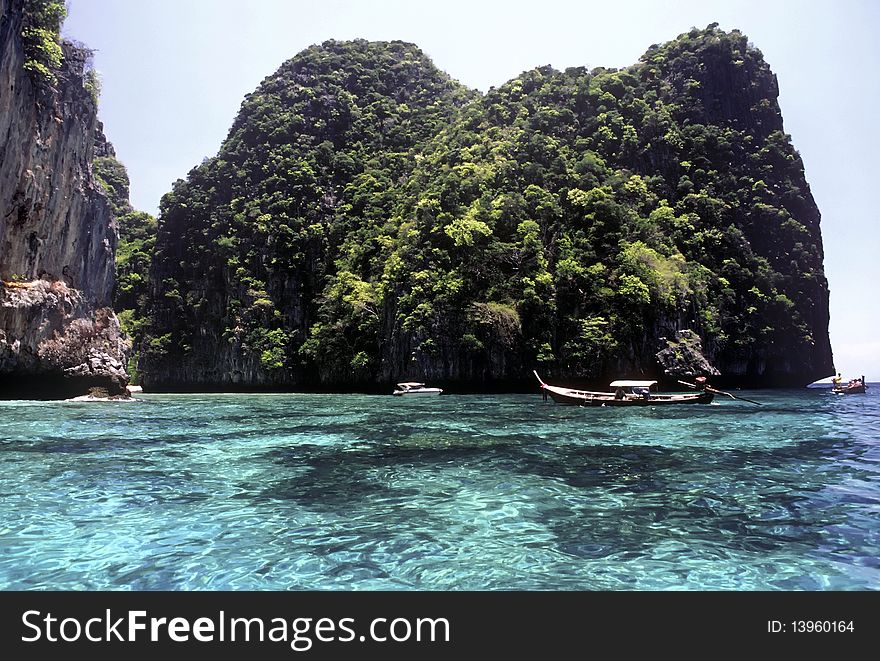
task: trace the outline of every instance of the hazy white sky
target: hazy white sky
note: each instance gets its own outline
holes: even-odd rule
[[[327,0],[68,0],[69,12],[63,34],[96,50],[95,64],[103,79],[100,113],[106,133],[130,173],[133,206],[156,214],[160,197],[202,159],[216,153],[244,97],[288,59],[310,45],[332,38],[400,39],[418,44],[443,71],[467,85],[484,91],[539,65],[623,67],[633,63],[652,44],[666,41],[691,28],[718,22],[723,30],[741,29],[760,50],[778,77],[785,128],[805,161],[806,174],[821,212],[827,274],[831,289],[831,337],[836,366],[846,376],[863,374],[880,381],[880,286],[877,272],[880,259],[880,225],[877,214],[880,86],[880,53],[875,36],[880,34],[880,3],[869,0],[798,1],[620,0],[599,2],[548,0],[537,2],[509,1]]]

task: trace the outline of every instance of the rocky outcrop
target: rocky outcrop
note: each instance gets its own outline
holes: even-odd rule
[[[63,46],[64,58],[55,86],[34,82],[24,69],[25,57],[21,37],[23,0],[0,0],[0,147],[0,278],[7,283],[0,290],[0,391],[7,396],[21,396],[25,383],[31,396],[43,393],[82,394],[85,388],[101,388],[114,395],[125,391],[126,343],[119,337],[117,320],[109,307],[114,281],[114,259],[117,237],[112,211],[91,170],[98,127],[96,101],[84,85],[89,52],[66,42]]]
[[[61,281],[40,280],[27,283],[4,283],[0,289],[0,375],[0,396],[38,398],[70,397],[87,393],[124,397],[128,380],[123,360],[130,347],[111,308],[97,308],[78,290],[70,288]]]
[[[700,336],[688,329],[677,330],[673,338],[660,337],[662,347],[656,354],[658,362],[662,366],[665,375],[671,377],[716,376],[720,374],[719,370],[712,366],[704,354]]]

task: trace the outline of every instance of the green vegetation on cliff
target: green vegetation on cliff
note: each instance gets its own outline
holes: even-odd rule
[[[129,179],[125,166],[110,154],[96,157],[93,161],[94,174],[108,196],[116,221],[119,238],[116,253],[116,283],[113,294],[113,307],[117,314],[122,329],[132,340],[134,352],[129,365],[129,373],[135,378],[140,346],[143,340],[146,311],[149,304],[149,270],[156,239],[156,219],[148,213],[133,210],[129,200]]]
[[[336,276],[341,245],[348,240],[369,243],[378,226],[389,222],[398,199],[398,186],[410,176],[420,149],[452,120],[457,108],[475,96],[434,67],[417,48],[400,42],[380,43],[357,42],[330,42],[307,50],[285,64],[246,99],[219,154],[195,169],[162,199],[160,232],[152,276],[154,280],[152,339],[145,344],[148,366],[167,360],[170,366],[181,365],[194,350],[219,361],[223,352],[246,356],[265,381],[286,380],[285,370],[306,365],[307,357],[299,351],[315,324],[327,278]],[[376,357],[368,338],[363,351]]]
[[[66,8],[64,0],[24,0],[21,36],[26,58],[24,67],[37,83],[53,84],[57,82],[56,73],[61,64],[63,54],[61,45],[60,30],[66,16]]]
[[[416,47],[403,43],[331,42],[303,51],[248,96],[218,156],[197,167],[164,198],[153,266],[148,337],[144,343],[146,376],[157,384],[238,382],[252,385],[389,380],[406,375],[475,380],[518,378],[536,364],[574,375],[598,377],[612,373],[655,373],[660,338],[687,327],[702,337],[708,356],[722,371],[745,379],[793,382],[823,375],[831,364],[819,216],[804,177],[803,164],[782,129],[775,78],[760,54],[739,32],[724,33],[713,25],[648,50],[638,63],[624,70],[537,68],[480,97],[441,74]]]

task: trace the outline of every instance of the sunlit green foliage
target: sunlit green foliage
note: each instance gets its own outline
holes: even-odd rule
[[[56,72],[62,63],[63,54],[60,42],[60,30],[67,13],[64,0],[25,0],[21,35],[25,53],[24,67],[37,82],[53,85],[57,82]]]

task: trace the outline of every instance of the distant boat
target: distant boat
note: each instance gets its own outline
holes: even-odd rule
[[[411,395],[439,395],[443,392],[442,389],[433,387],[426,387],[425,383],[411,382],[405,382],[403,383],[398,383],[397,388],[392,394],[396,396]]]
[[[658,383],[654,381],[618,380],[610,384],[611,392],[585,391],[546,384],[534,370],[534,373],[544,393],[560,404],[587,406],[648,406],[695,403],[706,404],[713,402],[715,391],[711,389],[702,389],[696,393],[660,394],[650,389]]]
[[[833,386],[832,391],[837,394],[865,394],[867,389],[864,375],[859,379],[852,379],[845,385],[841,382],[835,383]]]

